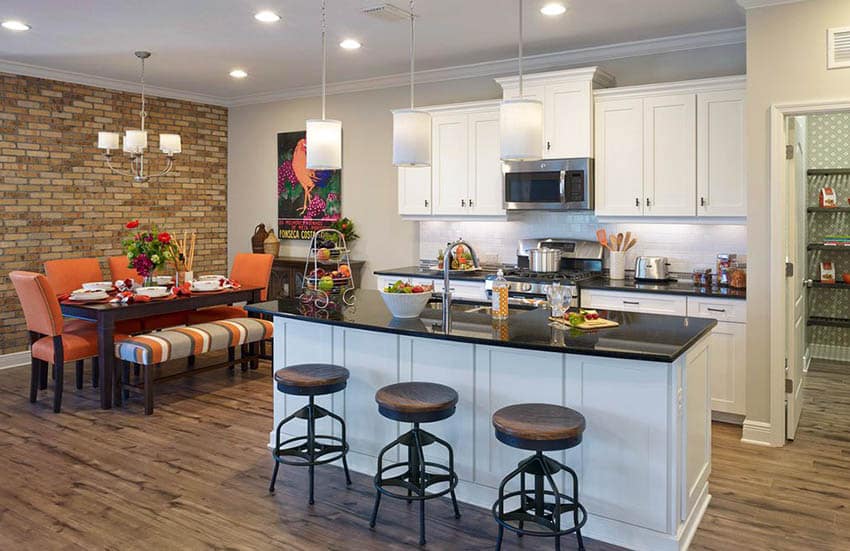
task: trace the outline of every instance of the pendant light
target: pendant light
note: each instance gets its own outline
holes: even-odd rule
[[[506,161],[513,161],[534,160],[542,158],[543,146],[543,106],[541,101],[523,97],[523,73],[522,69],[523,47],[523,0],[519,0],[519,52],[518,56],[519,78],[519,94],[517,99],[502,100],[500,108],[500,130],[501,160]]]
[[[342,123],[338,120],[326,119],[326,70],[327,60],[326,37],[326,0],[322,0],[322,10],[321,14],[322,28],[322,119],[310,119],[306,121],[307,168],[314,170],[335,170],[341,168],[341,143]]]
[[[393,110],[393,165],[404,167],[418,167],[431,166],[431,113],[414,109],[415,41],[415,27],[414,0],[409,1],[410,32],[410,109]]]

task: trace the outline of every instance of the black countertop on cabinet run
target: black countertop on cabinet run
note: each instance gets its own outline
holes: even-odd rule
[[[464,303],[454,303],[453,308],[453,325],[447,334],[434,325],[441,321],[441,303],[433,301],[423,312],[419,319],[393,319],[377,291],[360,289],[355,291],[355,305],[322,312],[291,298],[248,305],[247,309],[253,312],[324,324],[412,336],[448,340],[494,346],[661,362],[672,362],[704,336],[716,325],[716,320],[709,319],[599,310],[602,316],[620,323],[620,327],[590,331],[555,328],[548,325],[549,309],[511,308],[508,320],[501,322],[493,322],[488,308]]]
[[[377,276],[383,276],[405,278],[414,277],[418,278],[443,279],[443,271],[423,268],[416,266],[405,267],[383,270],[377,270],[372,273]],[[450,279],[455,280],[478,281],[484,281],[487,276],[496,274],[496,269],[483,269],[479,271],[467,272],[454,271],[450,273]]]
[[[595,278],[579,282],[579,289],[590,289],[661,294],[688,296],[697,296],[713,298],[719,298],[746,299],[746,289],[738,289],[727,287],[714,287],[708,288],[695,286],[692,281],[688,280],[673,281],[665,283],[652,283],[640,282],[633,279],[619,280],[613,280],[606,278]]]

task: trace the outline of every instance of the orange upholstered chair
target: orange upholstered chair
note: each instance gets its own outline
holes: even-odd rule
[[[271,273],[274,256],[269,254],[240,253],[235,256],[230,278],[243,286],[252,287],[263,287],[260,296],[261,300],[267,300],[267,288]],[[189,313],[189,324],[210,322],[225,319],[244,317],[248,315],[244,308],[236,306],[219,306],[201,309]]]
[[[139,320],[132,320],[140,323],[140,331],[150,331],[187,324],[188,318],[188,312],[176,312],[174,313],[146,317]],[[113,281],[131,279],[140,284],[143,280],[133,268],[128,267],[128,261],[127,256],[115,256],[107,258],[112,280]]]
[[[54,394],[54,411],[58,413],[61,409],[62,394],[64,379],[64,362],[69,361],[76,361],[78,370],[77,377],[77,387],[82,388],[82,361],[92,357],[93,372],[98,373],[98,339],[96,330],[92,324],[69,330],[64,327],[63,319],[57,295],[45,276],[34,272],[14,271],[9,274],[20,301],[31,338],[31,370],[30,401],[35,403],[39,388],[46,388],[48,363],[53,362],[55,371]],[[122,340],[127,337],[116,333],[115,340]]]

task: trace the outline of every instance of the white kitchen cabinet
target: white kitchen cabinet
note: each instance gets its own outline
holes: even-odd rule
[[[450,280],[450,286],[453,298],[478,301],[487,301],[487,298],[484,281],[458,280]],[[444,288],[444,283],[442,279],[434,279],[434,291],[437,293],[442,293]]]
[[[581,294],[581,308],[588,308],[622,311],[685,316],[687,311],[687,304],[686,297],[662,294],[613,291],[590,289],[582,289]]]
[[[595,210],[597,215],[626,216],[642,215],[643,211],[643,103],[641,99],[626,99],[619,101],[610,101],[597,104],[595,114],[595,149],[597,157],[595,166],[596,182]],[[606,161],[615,158],[616,162]]]
[[[432,211],[432,198],[431,171],[430,167],[399,167],[398,172],[398,210],[401,215],[430,215]]]
[[[708,216],[746,216],[743,111],[745,77],[724,77],[714,79],[618,88],[595,91],[595,192],[596,214],[602,216],[687,217]]]
[[[459,112],[432,114],[432,178],[434,205],[433,213],[445,215],[461,215],[466,213],[468,209],[469,191],[468,118],[467,114]]]
[[[469,169],[468,188],[468,213],[476,215],[505,215],[503,195],[503,176],[500,158],[499,110],[471,112],[468,116],[468,165]]]
[[[389,275],[376,275],[378,289],[383,289],[392,284],[400,280],[405,282],[409,282],[413,285],[433,285],[433,280],[428,278],[409,277],[400,275],[395,276]]]
[[[678,94],[644,99],[644,214],[650,216],[694,216],[696,212],[695,204],[696,188],[696,94]]]
[[[593,89],[614,85],[614,77],[595,67],[523,75],[524,89],[523,97],[543,101],[544,117],[543,158],[577,158],[594,157],[593,118]],[[518,76],[496,79],[503,89],[503,98],[512,99],[519,97]]]
[[[697,94],[697,211],[699,216],[746,216],[746,188],[744,109],[744,88],[726,91],[709,92]]]

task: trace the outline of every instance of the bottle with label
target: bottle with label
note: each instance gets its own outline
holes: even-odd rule
[[[491,311],[493,319],[498,319],[502,320],[508,318],[508,296],[509,284],[504,277],[503,271],[499,268],[496,278],[493,283],[492,288],[492,300]]]

